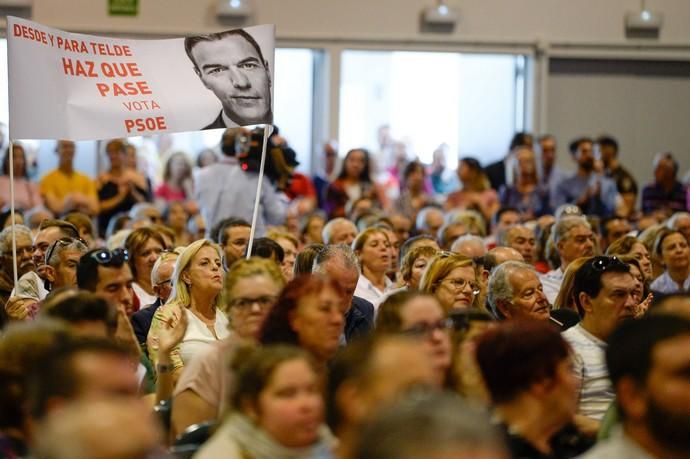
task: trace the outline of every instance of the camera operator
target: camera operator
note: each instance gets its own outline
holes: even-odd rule
[[[220,161],[199,171],[195,179],[195,196],[208,228],[212,228],[223,219],[230,217],[241,218],[251,222],[253,211],[256,189],[259,182],[258,165],[260,161],[262,136],[257,141],[255,133],[239,128],[232,128],[225,131],[222,138],[221,148],[223,155]],[[255,237],[264,236],[266,225],[282,225],[287,214],[288,197],[276,188],[268,172],[271,164],[271,156],[267,150],[266,167],[266,176],[269,180],[263,180]]]

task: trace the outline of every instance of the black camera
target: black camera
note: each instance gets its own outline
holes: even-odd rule
[[[299,163],[296,159],[296,154],[278,134],[278,129],[274,127],[274,132],[268,139],[264,173],[278,189],[283,190],[289,188],[292,172]],[[248,172],[259,172],[260,166],[264,133],[264,129],[260,127],[238,135],[235,140],[235,146],[236,156],[242,169]]]

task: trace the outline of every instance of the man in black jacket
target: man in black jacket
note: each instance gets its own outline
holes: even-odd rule
[[[510,165],[508,160],[516,147],[527,147],[531,149],[533,148],[534,139],[531,133],[519,132],[514,135],[510,143],[508,155],[501,160],[490,164],[485,167],[484,171],[488,178],[492,188],[498,191],[502,185],[506,185],[510,180],[507,175],[513,172],[509,170]]]
[[[332,278],[340,285],[346,296],[346,302],[351,305],[345,314],[344,342],[348,343],[358,335],[365,334],[373,329],[374,317],[374,306],[368,301],[354,295],[360,273],[359,263],[353,251],[346,245],[327,245],[317,256],[314,263],[313,272],[327,275]]]

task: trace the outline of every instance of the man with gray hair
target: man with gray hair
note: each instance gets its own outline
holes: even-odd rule
[[[374,306],[368,301],[354,295],[360,275],[360,269],[358,259],[350,247],[343,244],[337,245],[328,245],[316,255],[312,272],[325,275],[335,280],[344,293],[344,302],[350,306],[345,314],[344,341],[349,342],[358,335],[365,334],[373,329],[374,317]]]
[[[667,220],[666,226],[670,229],[678,231],[683,234],[690,244],[690,213],[686,212],[676,212]]]
[[[323,243],[327,245],[330,244],[342,244],[351,245],[358,233],[357,229],[354,223],[346,218],[339,217],[329,221],[323,228],[322,233]]]
[[[550,316],[550,306],[544,293],[542,285],[534,268],[526,263],[517,261],[507,261],[497,266],[491,273],[488,282],[488,301],[492,313],[497,319],[502,320],[529,318],[540,320],[548,320]]]
[[[483,240],[481,237],[468,234],[458,237],[452,245],[449,251],[471,258],[480,257],[486,255],[486,248]]]
[[[36,267],[32,257],[33,253],[33,241],[30,229],[22,225],[14,225],[4,228],[0,233],[0,329],[4,324],[6,320],[5,306],[10,296],[14,286],[12,240],[12,232],[15,231],[16,247],[17,278],[27,273],[33,271]]]
[[[536,239],[534,231],[524,225],[513,225],[499,231],[497,238],[497,247],[509,247],[518,251],[522,256],[526,263],[533,264],[536,260]]]
[[[402,400],[381,410],[362,430],[353,454],[354,459],[433,459],[470,457],[488,459],[501,459],[507,457],[504,442],[497,430],[492,426],[487,414],[470,405],[457,395],[446,392],[413,394]]]
[[[152,305],[142,305],[141,309],[132,315],[130,319],[135,334],[140,345],[145,345],[153,317],[158,308],[166,302],[172,291],[172,277],[175,265],[178,255],[176,252],[163,252],[158,258],[152,268],[151,275],[151,284],[157,299]]]
[[[88,248],[81,240],[73,238],[62,238],[57,240],[51,245],[46,254],[46,265],[44,273],[46,279],[49,283],[52,290],[65,287],[77,287],[76,270],[81,256],[87,252]]]
[[[417,234],[429,234],[435,237],[444,222],[444,214],[442,210],[435,206],[426,206],[419,211],[416,218],[416,224],[415,226]]]
[[[590,257],[594,255],[594,247],[595,249],[594,236],[591,227],[586,218],[582,216],[569,215],[564,216],[557,220],[554,226],[550,237],[554,247],[560,259],[560,266],[541,276],[541,280],[547,299],[552,305],[558,294],[562,284],[565,270],[572,261],[579,257]]]

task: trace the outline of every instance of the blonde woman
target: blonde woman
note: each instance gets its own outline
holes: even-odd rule
[[[420,291],[435,296],[447,314],[452,310],[484,307],[478,304],[478,297],[480,290],[476,266],[471,259],[451,252],[442,252],[433,259],[427,267],[420,282]]]
[[[174,326],[180,319],[182,314],[186,314],[189,325],[182,341],[171,352],[172,365],[159,366],[158,372],[172,372],[175,381],[185,364],[207,348],[213,343],[228,336],[228,318],[219,307],[223,285],[223,273],[220,248],[209,240],[202,239],[191,244],[184,249],[177,259],[172,279],[173,291],[166,304],[158,309],[154,316],[148,338],[149,355],[153,362],[157,364],[158,332],[164,326]]]

